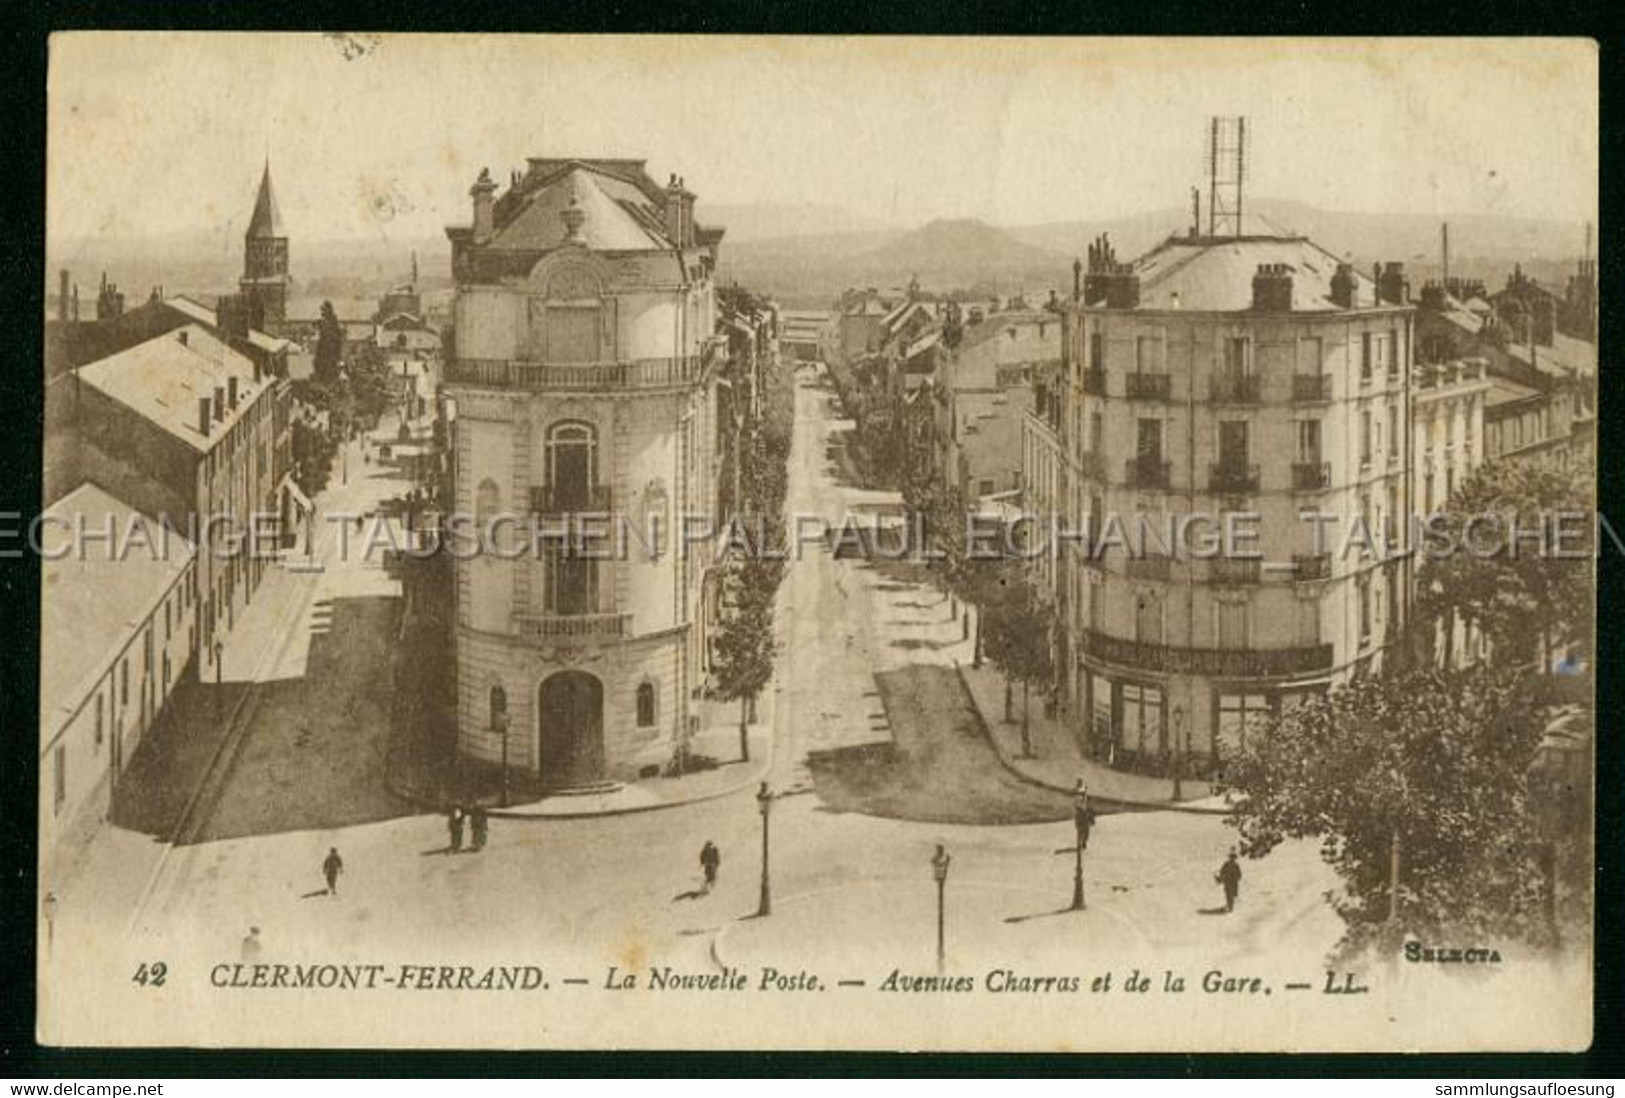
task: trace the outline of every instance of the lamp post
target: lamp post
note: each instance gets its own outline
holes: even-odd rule
[[[773,797],[767,782],[763,781],[760,785],[756,797],[762,823],[762,838],[761,849],[762,853],[760,891],[758,917],[764,917],[771,914],[771,896],[769,866],[769,823]]]
[[[937,970],[940,975],[945,969],[945,884],[952,859],[942,844],[938,844],[931,860],[932,869],[937,888],[937,933],[936,950]]]
[[[1174,780],[1172,798],[1176,802],[1182,798],[1182,781],[1185,763],[1185,754],[1184,743],[1181,737],[1185,714],[1182,706],[1175,706],[1173,712],[1173,723],[1175,758]]]
[[[505,808],[509,806],[509,740],[510,720],[506,711],[495,713],[493,724],[501,739],[501,768],[500,805]]]
[[[1093,815],[1089,807],[1087,790],[1084,780],[1079,778],[1075,790],[1073,811],[1075,831],[1073,895],[1070,910],[1081,911],[1086,909],[1083,874],[1083,853],[1086,848],[1093,821]]]

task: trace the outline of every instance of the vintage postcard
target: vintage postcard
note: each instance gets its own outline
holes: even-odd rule
[[[1595,559],[1621,542],[1596,511],[1598,47],[1583,40],[1038,40],[74,32],[50,40],[43,501],[9,533],[40,558],[38,1037],[46,1045],[1087,1051],[1578,1050],[1591,1044]]]

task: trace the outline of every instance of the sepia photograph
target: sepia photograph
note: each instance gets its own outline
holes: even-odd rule
[[[1582,38],[932,38],[70,31],[51,35],[46,106],[42,500],[0,524],[39,568],[37,1039],[44,1046],[327,1049],[1056,1052],[1576,1052],[1593,1044],[1596,566],[1625,545],[1597,508],[1599,44]]]

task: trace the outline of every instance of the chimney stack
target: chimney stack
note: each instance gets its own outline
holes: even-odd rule
[[[206,437],[210,434],[211,420],[211,402],[208,396],[199,397],[198,408],[198,429],[201,435]]]
[[[226,413],[225,405],[225,389],[221,386],[215,386],[214,391],[213,403],[215,414],[216,421],[223,421]]]
[[[177,334],[177,339],[181,346],[189,346],[189,331],[186,329],[181,329]]]
[[[669,177],[666,192],[665,223],[668,236],[676,247],[680,248],[685,245],[686,226],[684,192],[682,182],[674,172]]]
[[[1252,283],[1252,307],[1253,311],[1277,313],[1291,311],[1293,302],[1293,278],[1290,270],[1285,263],[1264,263],[1258,265]]]
[[[1083,265],[1080,259],[1075,258],[1073,266],[1073,273],[1074,277],[1072,298],[1074,302],[1080,301],[1082,296],[1081,284]]]
[[[1348,263],[1339,263],[1331,280],[1330,295],[1333,304],[1340,308],[1350,309],[1355,307],[1355,294],[1357,284],[1352,265]]]
[[[483,168],[470,191],[473,202],[472,238],[475,243],[482,244],[489,240],[494,230],[494,195],[497,188],[490,175],[488,168]]]
[[[1398,305],[1406,304],[1410,296],[1410,288],[1408,279],[1405,275],[1403,262],[1388,262],[1382,265],[1377,281],[1377,294],[1379,303]]]
[[[1114,309],[1131,309],[1139,306],[1140,281],[1131,265],[1117,262],[1115,250],[1106,234],[1102,234],[1088,249],[1088,271],[1083,280],[1083,303],[1087,306],[1100,305]]]

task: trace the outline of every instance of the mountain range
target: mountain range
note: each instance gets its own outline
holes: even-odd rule
[[[916,275],[928,289],[1037,294],[1070,287],[1072,263],[1098,234],[1109,234],[1120,257],[1134,257],[1190,226],[1190,211],[1170,208],[1121,217],[1000,227],[975,219],[943,219],[908,230],[834,204],[705,205],[696,211],[699,221],[726,227],[718,276],[777,297],[792,307],[821,307],[848,285],[900,286]],[[1452,271],[1499,284],[1514,262],[1534,276],[1560,286],[1584,247],[1583,225],[1554,220],[1327,211],[1297,201],[1260,199],[1248,203],[1248,232],[1301,233],[1362,267],[1389,259],[1407,262],[1414,286],[1439,273],[1441,220],[1451,225]],[[231,288],[241,267],[241,241],[232,233],[218,229],[142,239],[97,238],[48,242],[48,276],[54,291],[56,271],[66,265],[91,301],[98,273],[105,269],[133,302],[161,283],[168,292],[209,292]],[[449,286],[449,249],[445,237],[360,240],[306,240],[295,229],[290,247],[299,294],[372,294],[404,280],[416,251],[427,290]]]

